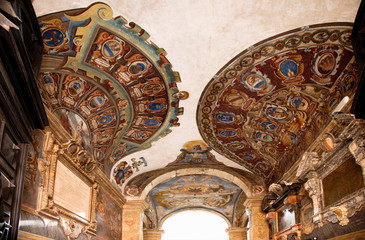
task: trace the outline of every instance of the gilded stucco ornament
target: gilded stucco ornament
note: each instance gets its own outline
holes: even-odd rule
[[[68,239],[71,240],[75,239],[81,234],[83,230],[83,226],[76,221],[72,219],[61,217],[59,219],[59,223]]]
[[[317,152],[308,152],[304,153],[301,160],[297,171],[296,176],[300,178],[305,177],[310,171],[314,171],[320,166],[322,162],[320,157],[319,157]]]
[[[331,211],[336,215],[340,225],[343,226],[347,225],[349,223],[349,219],[347,217],[348,212],[346,206],[342,205],[341,206],[333,207],[330,208]]]
[[[37,209],[37,213],[43,217],[57,220],[62,227],[66,236],[70,239],[76,239],[81,232],[91,235],[95,235],[96,229],[95,213],[96,205],[96,200],[99,189],[99,184],[95,180],[95,176],[91,173],[91,169],[87,167],[93,164],[92,160],[85,155],[82,146],[79,146],[72,140],[64,144],[59,143],[56,136],[51,132],[47,131],[45,134],[44,150],[43,154],[44,158],[40,162],[39,167],[42,178],[42,187],[40,190],[39,195],[40,195]],[[56,182],[57,165],[62,164],[75,174],[75,176],[88,186],[90,190],[90,200],[88,209],[89,215],[86,217],[80,217],[79,214],[67,209],[62,204],[58,197],[56,202],[55,195],[55,188],[56,184],[61,185],[65,183]]]

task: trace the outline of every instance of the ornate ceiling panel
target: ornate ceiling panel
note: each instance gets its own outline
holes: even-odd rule
[[[344,96],[353,96],[358,79],[357,79],[350,39],[352,29],[350,24],[336,23],[309,26],[293,30],[266,40],[255,45],[239,54],[221,69],[207,85],[200,99],[197,114],[197,121],[200,132],[204,139],[213,149],[254,172],[266,178],[267,183],[275,180],[297,160],[331,119],[331,113]]]
[[[151,190],[148,195],[148,202],[154,213],[153,215],[156,219],[156,225],[159,226],[164,219],[174,212],[187,209],[197,208],[211,210],[220,214],[232,223],[234,210],[237,200],[242,191],[240,188],[233,183],[229,182],[217,177],[203,174],[193,174],[174,178],[165,182],[161,183]]]
[[[89,155],[95,159],[108,176],[114,163],[130,153],[150,147],[152,142],[171,132],[170,127],[179,125],[177,116],[183,113],[183,109],[178,107],[179,100],[187,97],[187,92],[179,92],[176,83],[180,81],[178,72],[172,72],[171,65],[165,56],[166,52],[148,40],[148,33],[133,22],[129,23],[121,17],[112,18],[112,12],[109,6],[98,2],[83,10],[75,10],[48,15],[40,18],[40,26],[45,48],[39,83],[43,100],[49,109],[58,116],[62,125],[74,140],[85,148]]]

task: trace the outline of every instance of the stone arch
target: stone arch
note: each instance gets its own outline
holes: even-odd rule
[[[160,183],[166,181],[175,177],[187,175],[192,174],[202,174],[215,176],[223,179],[224,180],[229,181],[235,184],[243,190],[247,197],[249,197],[253,195],[251,188],[252,183],[247,182],[240,178],[238,174],[229,173],[223,170],[210,168],[182,168],[184,169],[173,170],[156,177],[149,182],[143,189],[139,197],[141,200],[145,199],[150,191],[151,190]]]

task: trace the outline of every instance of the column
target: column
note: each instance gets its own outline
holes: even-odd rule
[[[123,206],[122,221],[122,239],[125,240],[143,240],[143,217],[144,211],[147,207],[147,205],[145,201],[141,200],[133,200],[135,201],[130,201],[126,202]]]
[[[236,227],[232,228],[228,228],[226,231],[228,232],[229,236],[229,240],[247,240],[247,234],[248,228],[243,228]]]
[[[145,229],[143,232],[143,240],[161,240],[162,236],[162,235],[164,232],[163,230],[151,229]]]
[[[249,215],[250,227],[248,231],[248,239],[251,240],[265,240],[269,239],[269,228],[265,213],[261,211],[261,206],[262,198],[248,198],[245,202],[245,206],[247,207],[249,211]]]

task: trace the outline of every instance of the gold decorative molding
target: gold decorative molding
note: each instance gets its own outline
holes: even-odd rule
[[[80,154],[72,156],[69,152],[65,151],[64,147],[68,147],[70,144],[59,145],[55,140],[52,134],[47,133],[47,138],[44,161],[41,164],[43,182],[40,194],[40,199],[37,211],[40,216],[58,220],[66,235],[72,238],[76,238],[81,232],[88,234],[95,235],[96,229],[95,210],[96,212],[96,200],[99,189],[99,185],[95,182],[95,177],[86,172],[84,166],[80,160]],[[55,194],[56,178],[57,164],[63,164],[70,172],[58,172],[58,174],[72,174],[90,188],[90,199],[87,216],[82,217],[75,212],[68,209],[57,199],[61,198],[58,196],[55,202]],[[71,199],[64,198],[65,203]],[[60,184],[68,184],[66,183],[57,183]]]
[[[110,180],[100,168],[98,168],[95,162],[92,158],[87,155],[85,151],[81,145],[76,143],[72,136],[67,133],[61,125],[60,121],[46,108],[48,117],[50,124],[48,128],[46,133],[48,137],[46,138],[48,142],[46,145],[49,146],[44,149],[50,149],[55,142],[60,143],[63,149],[59,151],[68,161],[78,169],[81,169],[81,171],[86,177],[91,178],[99,184],[100,184],[100,188],[107,192],[110,197],[119,204],[123,205],[126,201],[120,191],[110,181]]]
[[[100,188],[107,192],[109,196],[113,200],[121,205],[125,205],[123,204],[127,201],[126,200],[119,190],[111,183],[109,177],[108,179],[104,172],[101,171],[100,168],[96,167],[92,172],[92,173],[96,178]]]
[[[39,160],[38,168],[42,179],[38,199],[39,199],[37,209],[32,211],[33,214],[50,219],[57,220],[67,236],[71,238],[77,237],[81,232],[89,235],[95,235],[97,226],[96,219],[97,196],[100,188],[117,203],[123,205],[126,201],[121,193],[110,181],[103,171],[98,167],[93,157],[88,155],[85,150],[77,140],[73,139],[71,135],[67,133],[61,125],[58,119],[46,107],[50,125],[44,132],[43,154],[43,158]],[[90,188],[90,199],[88,217],[82,217],[56,202],[54,197],[55,189],[56,172],[58,163],[62,163],[78,178]]]

